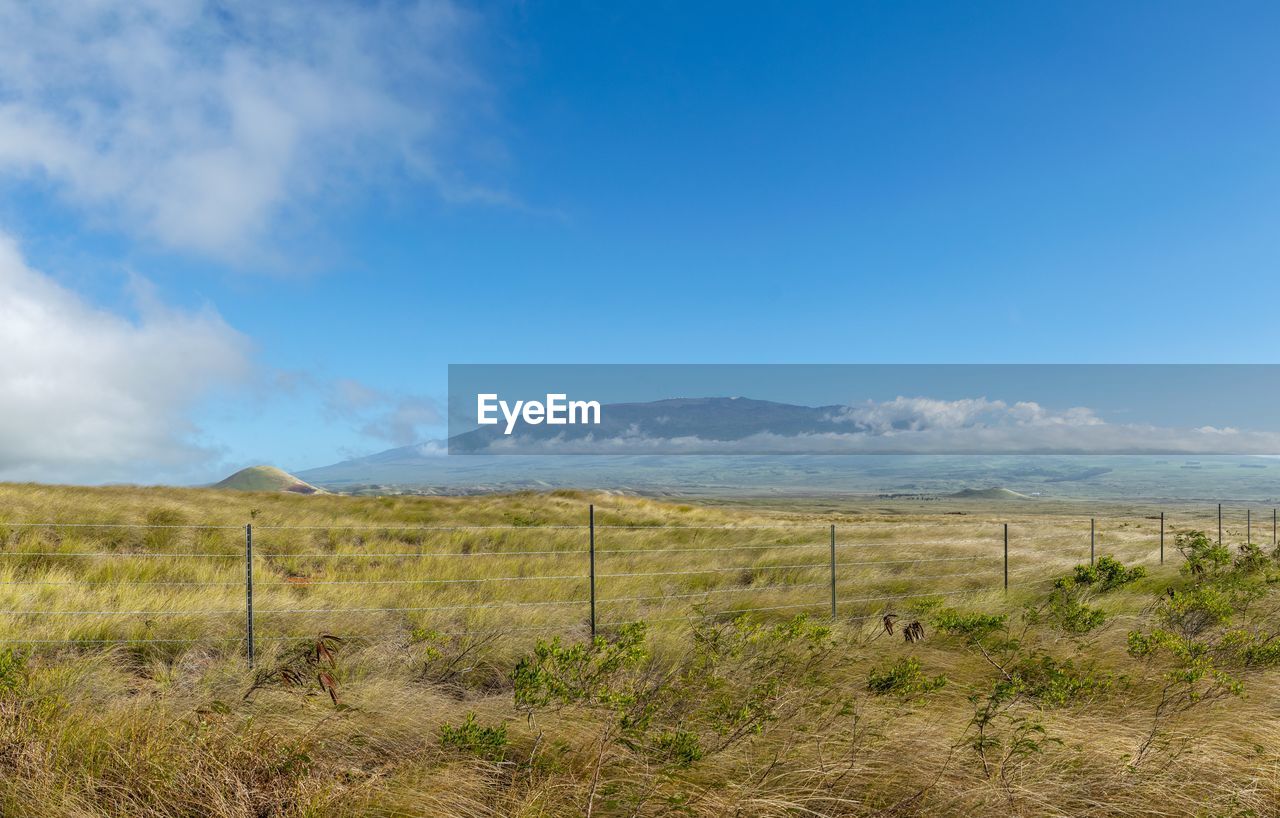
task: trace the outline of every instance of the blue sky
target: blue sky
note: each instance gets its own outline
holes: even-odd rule
[[[321,8],[188,3],[123,15],[0,6],[0,180],[0,230],[12,242],[9,307],[53,304],[46,332],[9,330],[10,364],[0,364],[0,394],[11,407],[0,478],[199,481],[256,461],[300,469],[438,434],[429,407],[443,401],[449,362],[1269,362],[1280,334],[1267,309],[1278,297],[1279,10],[1272,4],[1112,3],[551,4],[321,4]],[[73,349],[100,351],[91,368]]]

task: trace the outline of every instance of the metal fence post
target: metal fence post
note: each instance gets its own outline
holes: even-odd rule
[[[254,664],[255,644],[254,629],[253,594],[253,548],[252,523],[245,525],[246,567],[246,633],[247,643],[246,652],[248,667],[252,668]]]
[[[834,524],[830,524],[830,594],[831,616],[833,620],[837,618],[837,599],[836,576],[836,528]]]
[[[1218,537],[1217,541],[1218,545],[1222,545],[1222,505],[1220,502],[1218,505]]]
[[[593,640],[596,635],[597,628],[596,621],[596,579],[594,505],[592,503],[589,507],[589,573],[590,595],[590,629]]]
[[[1273,547],[1277,546],[1277,511],[1273,506]]]
[[[1009,554],[1008,523],[1003,524],[1003,549],[1004,577],[1003,582],[1006,594],[1009,586]]]
[[[1246,509],[1246,544],[1247,546],[1251,545],[1251,509]]]
[[[1165,513],[1161,511],[1160,520],[1160,564],[1164,564],[1165,532]]]
[[[1095,551],[1096,529],[1096,523],[1094,518],[1091,518],[1090,549],[1090,565],[1093,566],[1095,562]]]

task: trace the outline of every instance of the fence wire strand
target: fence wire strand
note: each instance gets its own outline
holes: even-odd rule
[[[776,571],[830,572],[830,582],[777,583],[598,598],[594,602],[604,606],[631,603],[659,611],[676,601],[707,600],[728,594],[784,594],[831,587],[834,598],[784,604],[694,611],[684,616],[643,619],[656,624],[760,612],[879,605],[882,613],[836,617],[843,622],[877,619],[897,601],[996,594],[1005,589],[1037,588],[1055,580],[1044,572],[1066,570],[1079,561],[1062,552],[1039,554],[1040,569],[1008,575],[1014,579],[1038,573],[1038,581],[999,583],[1000,568],[932,574],[912,574],[910,567],[938,563],[999,563],[999,554],[947,554],[945,550],[969,546],[999,548],[1002,537],[878,539],[894,528],[878,528],[870,540],[854,525],[850,541],[827,541],[830,524],[783,522],[771,524],[715,525],[578,524],[516,525],[301,525],[254,523],[251,529],[271,545],[270,532],[352,532],[356,541],[334,541],[337,547],[359,549],[364,532],[388,535],[394,550],[257,551],[255,561],[270,572],[252,583],[254,588],[288,588],[298,591],[327,586],[470,586],[515,582],[572,582],[577,587],[595,580],[652,579]],[[833,561],[641,571],[592,572],[493,576],[360,578],[284,577],[277,573],[281,561],[368,559],[405,560],[457,559],[465,562],[542,557],[586,560],[615,557],[627,568],[633,559],[689,554],[764,552],[787,549],[832,550]],[[385,613],[448,613],[586,607],[590,599],[575,598],[426,605],[279,607],[182,609],[0,609],[0,617],[18,620],[27,617],[205,617]],[[595,534],[594,545],[614,531],[622,547],[586,548],[584,543],[565,548],[512,551],[503,550],[447,551],[422,549],[424,539],[395,541],[395,531],[470,534],[581,532]],[[153,550],[57,551],[0,550],[0,558],[199,559],[245,561],[249,551],[155,550],[157,543],[147,543]],[[245,580],[112,579],[46,580],[18,576],[0,581],[0,588],[83,587],[122,590],[130,586],[157,588],[242,588]],[[0,522],[0,530],[64,529],[225,531],[249,533],[249,526],[214,524]],[[20,645],[244,644],[245,635],[190,638],[0,639],[0,643]],[[840,598],[836,589],[854,587],[864,591],[898,582],[941,582],[979,577],[994,579],[993,587],[938,589]],[[468,637],[508,633],[581,631],[588,626],[584,620],[554,625],[471,626],[465,630],[430,631],[435,636]],[[1139,531],[1095,531],[1095,547],[1106,550],[1143,548],[1142,561],[1152,561],[1157,544]],[[698,545],[704,532],[752,535],[756,532],[810,532],[789,538],[805,541]],[[934,556],[836,561],[834,554],[862,548],[933,549]],[[317,636],[249,633],[249,642],[315,640]],[[1063,526],[1046,537],[1048,542],[1076,542],[1090,535]],[[646,546],[626,546],[626,537],[636,531],[657,541]],[[904,571],[875,573],[860,570],[884,566],[904,566]],[[387,636],[357,634],[338,638],[378,640]],[[627,622],[616,618],[595,627],[616,627]],[[691,534],[662,545],[660,537]],[[1168,520],[1170,536],[1178,529],[1174,520]],[[14,533],[11,542],[20,544],[22,535]],[[494,536],[490,550],[502,541]],[[454,543],[480,540],[455,538]]]

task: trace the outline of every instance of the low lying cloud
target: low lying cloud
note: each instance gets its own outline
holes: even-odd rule
[[[865,403],[846,407],[832,415],[832,420],[850,424],[861,432],[889,436],[905,433],[983,428],[989,429],[1103,426],[1105,422],[1089,408],[1076,407],[1055,413],[1035,402],[1017,402],[1012,404],[980,398],[948,400],[900,396],[890,401]]]
[[[502,201],[503,195],[460,183],[442,158],[445,127],[462,119],[463,101],[480,93],[461,53],[468,16],[445,0],[362,3],[145,0],[126,4],[0,2],[0,175],[48,186],[98,220],[168,246],[233,260],[255,251],[282,214],[344,188],[354,175],[366,180],[404,172],[435,186],[447,200]]]
[[[243,383],[250,375],[249,342],[210,309],[192,312],[169,308],[149,296],[140,300],[137,321],[97,308],[25,263],[14,240],[0,233],[0,396],[0,479],[97,482],[153,474],[157,480],[184,474],[217,458],[217,452],[198,444],[198,432],[189,419],[190,410],[216,388]]]

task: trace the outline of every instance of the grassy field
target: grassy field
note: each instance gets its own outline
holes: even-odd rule
[[[1280,799],[1279,607],[1274,593],[1269,508],[1253,530],[1264,551],[1243,550],[1243,513],[1228,516],[1225,551],[1185,539],[1194,528],[1217,534],[1212,508],[809,500],[694,505],[570,491],[467,498],[360,498],[181,490],[0,485],[0,713],[0,811],[7,815],[417,816],[556,815],[1270,815]],[[245,663],[245,523],[254,525],[255,668]],[[598,640],[590,640],[587,505],[595,504]],[[838,612],[830,617],[830,525],[836,525]],[[1075,574],[1090,558],[1090,517],[1096,517],[1096,553],[1122,562]],[[1003,525],[1010,533],[1010,591],[1003,591]],[[1159,563],[1159,513],[1167,513],[1166,564]],[[1174,543],[1179,534],[1197,569],[1189,572]]]

